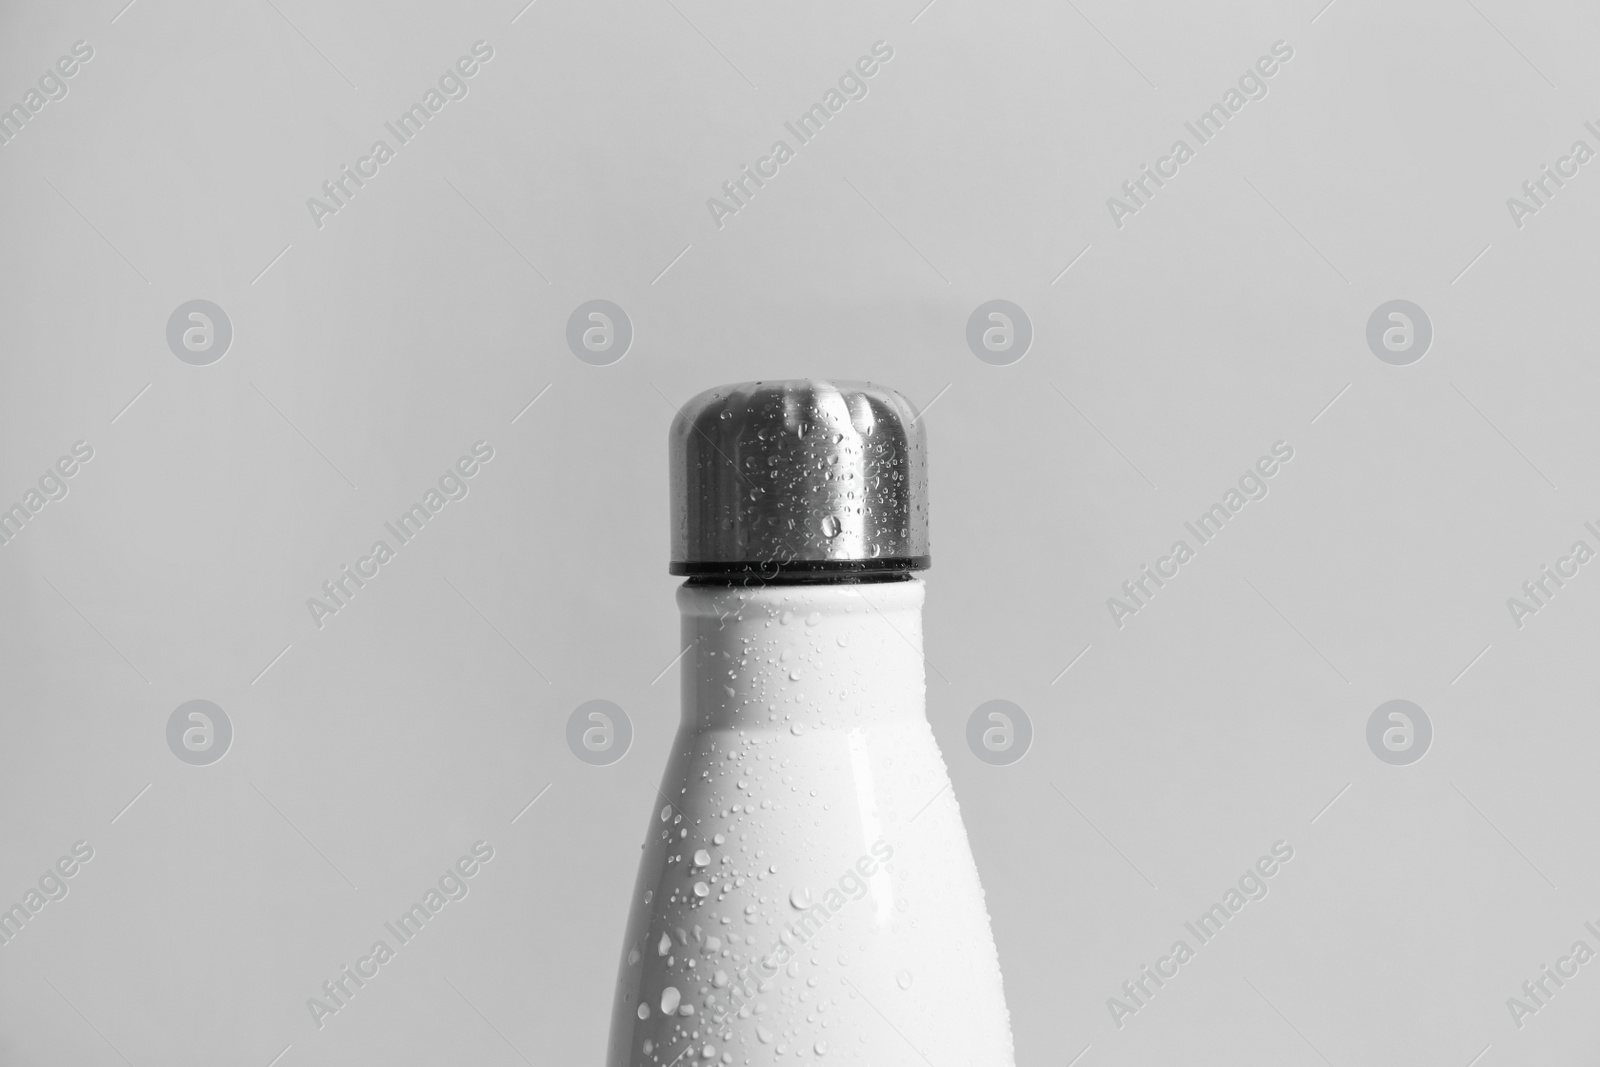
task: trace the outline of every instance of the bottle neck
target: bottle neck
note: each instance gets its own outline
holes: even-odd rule
[[[690,650],[683,664],[683,726],[693,730],[720,729],[799,732],[812,729],[859,728],[924,715],[925,685],[922,651],[922,609],[925,587],[922,581],[906,574],[889,580],[734,584],[693,579],[678,589],[683,641]]]

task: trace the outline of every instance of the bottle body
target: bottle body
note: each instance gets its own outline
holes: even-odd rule
[[[610,1067],[768,1063],[832,1055],[884,1067],[935,1060],[975,1067],[1013,1067],[1012,1043],[998,962],[979,880],[941,754],[926,719],[921,626],[921,580],[854,584],[684,585],[678,592],[685,646],[682,720],[649,825],[621,960],[608,1057]]]

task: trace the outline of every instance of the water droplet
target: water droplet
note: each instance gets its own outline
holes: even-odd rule
[[[790,726],[791,733],[798,736],[804,732],[803,724],[799,722],[795,722]]]
[[[657,947],[658,951],[658,956],[666,956],[671,949],[672,943],[669,934],[663,933]]]
[[[793,620],[793,612],[785,610],[780,617],[780,624],[787,625]]]
[[[837,638],[837,644],[841,647],[847,647],[849,643],[849,638],[848,634],[841,633]]]
[[[710,861],[710,854],[706,849],[701,849],[696,851],[693,857],[693,865],[696,867],[705,867],[709,865]]]
[[[812,898],[809,889],[805,887],[797,887],[791,892],[790,902],[793,907],[800,910],[804,910],[812,906]]]
[[[637,1012],[638,1018],[642,1020],[648,1018],[650,1014],[650,1009],[648,1004],[641,1002],[638,1007]]]
[[[821,528],[824,536],[831,539],[839,535],[842,531],[842,522],[836,516],[830,515],[822,519]]]
[[[703,898],[709,895],[710,890],[706,882],[702,881],[697,881],[693,887],[693,891],[696,896]]]
[[[901,970],[896,975],[896,982],[903,991],[912,987],[913,981],[913,976],[909,970]]]
[[[678,1009],[681,999],[681,994],[677,988],[669,985],[663,989],[660,1000],[660,1007],[663,1012],[670,1015]]]
[[[770,1044],[774,1038],[772,1031],[763,1026],[757,1025],[756,1032],[759,1041],[764,1044]]]
[[[805,621],[807,626],[814,626],[819,624],[821,620],[821,612],[814,611],[808,615]]]
[[[719,846],[725,843],[726,839],[725,835],[721,833],[718,833],[713,836],[713,843]]]
[[[726,972],[722,970],[717,970],[713,976],[713,985],[717,988],[725,988],[729,983],[730,979]]]
[[[667,805],[662,808],[659,817],[661,821],[665,822],[671,816],[671,806]]]
[[[814,1045],[814,1053],[819,1056],[827,1055],[827,1045],[825,1041],[817,1041]]]
[[[703,1047],[701,1054],[702,1058],[710,1060],[715,1057],[716,1053],[714,1046],[708,1044]]]
[[[627,959],[629,966],[637,964],[641,956],[636,944],[630,947]]]

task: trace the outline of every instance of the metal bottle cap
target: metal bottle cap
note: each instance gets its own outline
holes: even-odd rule
[[[669,438],[672,524],[670,573],[684,575],[755,574],[770,578],[780,574],[817,574],[926,569],[929,565],[925,431],[913,406],[897,391],[869,383],[803,379],[738,383],[704,391],[686,404],[673,422]]]

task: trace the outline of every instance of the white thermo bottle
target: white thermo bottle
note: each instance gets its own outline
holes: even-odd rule
[[[999,965],[979,880],[942,757],[926,718],[921,612],[925,586],[913,573],[928,566],[925,428],[901,394],[867,383],[797,380],[747,383],[708,390],[687,403],[671,427],[672,573],[689,576],[677,593],[684,645],[681,724],[650,818],[620,964],[608,1055],[609,1067],[807,1064],[871,1067],[1013,1067],[1013,1048]]]

